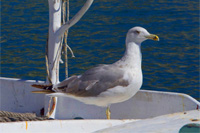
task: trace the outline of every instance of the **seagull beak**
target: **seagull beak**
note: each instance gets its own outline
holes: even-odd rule
[[[151,34],[144,37],[148,38],[146,39],[151,39],[155,41],[159,41],[159,37],[157,35]]]

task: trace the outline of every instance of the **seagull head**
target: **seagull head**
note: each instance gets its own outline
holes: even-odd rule
[[[155,41],[159,41],[159,37],[157,35],[151,34],[145,29],[141,27],[134,27],[130,29],[127,34],[126,38],[126,42],[127,44],[132,42],[140,45],[142,42],[148,39],[154,40]]]

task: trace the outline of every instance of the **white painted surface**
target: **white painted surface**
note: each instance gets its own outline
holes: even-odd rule
[[[50,75],[49,76],[53,84],[58,83],[59,81],[59,65],[61,46],[61,38],[59,38],[56,36],[55,35],[56,31],[61,27],[61,6],[62,1],[60,0],[48,0],[49,6],[49,21],[48,44],[48,59],[49,71]]]
[[[77,117],[82,117],[86,120],[67,120],[43,121],[35,121],[7,123],[0,123],[0,133],[21,132],[19,133],[28,132],[69,132],[74,133],[81,132],[92,132],[100,130],[106,129],[105,132],[109,131],[110,132],[120,131],[127,132],[136,131],[141,132],[150,131],[154,132],[155,131],[169,132],[168,128],[174,132],[175,132],[182,126],[186,123],[192,122],[193,124],[200,121],[191,121],[191,119],[199,119],[199,111],[194,111],[187,113],[183,115],[186,110],[193,110],[197,108],[197,105],[200,106],[199,102],[189,96],[184,94],[164,92],[148,91],[144,90],[140,90],[134,97],[127,101],[123,103],[115,104],[111,106],[111,119],[132,119],[130,120],[98,120],[106,118],[105,111],[106,109],[90,105],[86,105],[70,98],[58,97],[57,100],[58,101],[55,112],[55,119],[69,119]],[[0,98],[0,104],[1,102],[0,110],[16,112],[35,112],[40,115],[40,110],[44,105],[44,95],[42,94],[34,94],[30,92],[37,89],[31,87],[32,84],[45,83],[41,81],[28,80],[24,80],[7,78],[0,78],[0,89],[1,93]],[[116,125],[123,125],[115,128],[109,128]],[[139,119],[144,119],[137,122],[132,122]],[[170,114],[172,115],[159,116],[164,114]],[[181,112],[183,113],[171,114],[175,112]],[[123,124],[130,122],[130,124],[126,125]],[[96,120],[87,120],[88,119],[98,119]],[[49,98],[48,94],[45,99]],[[157,117],[155,118],[148,118],[150,117]],[[45,102],[49,102],[47,99]]]
[[[189,96],[185,94],[178,93],[162,92],[154,91],[140,90],[136,95],[127,101],[121,103],[113,104],[112,104],[110,109],[111,111],[111,119],[144,119],[152,117],[179,112],[196,109],[200,107],[200,103],[196,100]],[[81,117],[85,119],[106,119],[106,115],[105,114],[106,108],[104,108],[92,105],[87,105],[76,100],[70,98],[62,97],[58,97],[57,100],[57,104],[55,112],[55,118],[58,119],[72,119],[76,117]],[[49,98],[48,94],[47,96],[46,94],[45,103],[46,101],[45,108],[47,109]]]
[[[38,115],[40,114],[40,110],[44,107],[44,94],[39,94],[41,95],[31,93],[31,91],[33,91],[36,89],[30,86],[33,84],[44,83],[43,81],[27,80],[16,79],[10,78],[6,78],[0,77],[0,110],[7,111],[23,113],[27,112],[32,113],[32,112],[37,114]]]
[[[200,124],[200,111],[196,110],[191,111],[183,112],[172,114],[170,114],[153,118],[149,119],[142,120],[120,125],[98,131],[94,133],[132,133],[130,132],[139,133],[178,133],[181,128],[185,125],[191,123],[195,123]]]
[[[110,128],[110,127],[118,125],[132,122],[137,120],[49,120],[47,121],[30,121],[7,123],[0,123],[0,132],[3,133],[46,133],[88,133],[92,132],[106,128]]]
[[[200,108],[200,103],[191,97],[187,95],[178,93],[160,92],[154,91],[140,90],[134,97],[129,100],[125,102],[111,105],[111,119],[143,119],[157,116],[167,114],[189,110],[193,110],[197,108],[197,104]],[[1,93],[0,98],[0,110],[16,112],[35,112],[40,115],[40,111],[45,105],[47,109],[49,96],[42,94],[34,94],[30,92],[38,89],[31,87],[32,84],[44,83],[43,81],[25,80],[16,79],[8,78],[4,78],[0,77],[0,83],[1,87],[0,88]],[[70,98],[62,97],[58,97],[57,100],[58,101],[55,112],[55,119],[71,119],[77,117],[82,117],[86,119],[106,119],[105,110],[107,109],[91,105],[87,105]],[[45,101],[47,103],[44,105]]]
[[[50,132],[57,133],[89,133],[93,132],[102,133],[133,133],[131,132],[138,133],[150,133],[148,132],[157,133],[178,133],[179,130],[185,125],[189,123],[196,123],[200,124],[200,112],[196,110],[184,112],[166,115],[148,119],[140,120],[85,120],[59,120],[37,121],[30,121],[18,122],[0,123],[0,132],[3,133],[52,133]]]

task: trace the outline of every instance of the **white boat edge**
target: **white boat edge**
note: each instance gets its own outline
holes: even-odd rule
[[[0,132],[3,133],[13,133],[11,132],[20,133],[24,133],[31,132],[36,133],[40,132],[45,133],[54,132],[65,133],[63,132],[78,133],[89,133],[93,132],[98,133],[114,133],[118,132],[129,133],[134,131],[136,133],[154,132],[171,133],[177,133],[184,125],[189,124],[200,124],[200,114],[199,110],[191,110],[193,111],[179,112],[180,113],[169,114],[152,118],[146,119],[136,120],[132,119],[128,120],[98,120],[100,119],[94,120],[56,120],[34,121],[12,122],[4,123],[0,123]]]

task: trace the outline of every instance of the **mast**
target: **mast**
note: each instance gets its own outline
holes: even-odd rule
[[[57,84],[59,81],[59,62],[61,58],[62,43],[64,34],[68,29],[78,22],[81,18],[86,12],[89,8],[93,2],[93,0],[87,0],[86,2],[76,15],[71,19],[65,23],[61,25],[61,20],[62,0],[48,0],[49,6],[49,25],[48,40],[46,50],[46,54],[45,59],[46,57],[47,75],[47,83],[53,84]],[[50,106],[52,97],[50,97],[48,110],[47,115],[49,117],[55,118],[54,117],[56,108],[57,98],[55,97],[53,97],[53,102],[51,110],[50,111]]]
[[[59,82],[59,62],[61,57],[61,53],[62,45],[61,47],[62,38],[66,30],[67,30],[79,21],[89,8],[93,2],[93,0],[87,0],[86,2],[76,15],[66,23],[62,25],[61,24],[61,16],[62,0],[48,0],[49,4],[49,26],[48,41],[47,60],[48,67],[47,68],[49,73],[48,77],[50,83],[55,84]]]

